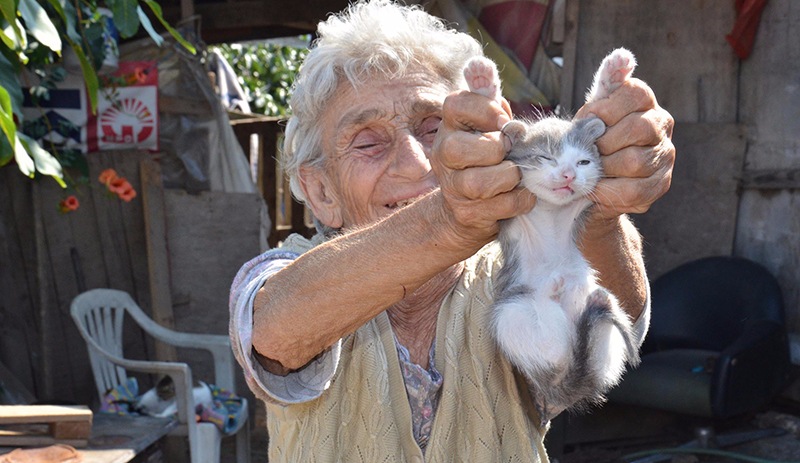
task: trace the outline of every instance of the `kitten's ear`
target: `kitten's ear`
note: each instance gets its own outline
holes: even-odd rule
[[[526,130],[525,124],[520,121],[516,120],[511,120],[502,127],[501,132],[508,137],[513,145],[524,137]]]
[[[597,117],[589,117],[589,118],[577,120],[575,123],[575,128],[580,134],[580,139],[584,140],[589,143],[593,143],[604,134],[606,130],[606,126],[602,120]]]

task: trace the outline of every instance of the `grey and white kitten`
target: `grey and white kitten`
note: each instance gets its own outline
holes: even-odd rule
[[[581,253],[576,243],[594,189],[602,175],[600,157],[595,142],[606,130],[604,123],[597,117],[573,121],[550,117],[535,122],[512,120],[501,130],[513,143],[507,157],[521,169],[521,184],[537,196],[537,203],[529,213],[501,222],[499,239],[504,257],[504,264],[498,275],[492,316],[494,336],[501,350],[526,377],[543,424],[565,409],[582,407],[603,402],[605,393],[621,379],[626,363],[638,364],[638,348],[629,319],[613,295],[599,285],[594,271]],[[629,78],[636,64],[634,56],[627,49],[617,49],[603,60],[585,100],[589,102],[605,98]],[[470,61],[463,71],[470,90],[493,99],[500,99],[500,82],[496,67],[492,61],[481,57]]]

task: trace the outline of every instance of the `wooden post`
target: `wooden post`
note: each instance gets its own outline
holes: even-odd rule
[[[140,162],[140,169],[148,267],[152,317],[155,322],[167,328],[174,329],[174,316],[172,306],[169,264],[166,227],[164,198],[160,167],[155,161],[145,159]],[[177,357],[175,347],[156,341],[155,350],[157,359],[164,361],[175,361]]]

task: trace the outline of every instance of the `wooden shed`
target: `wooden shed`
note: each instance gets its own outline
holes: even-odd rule
[[[763,11],[751,55],[740,60],[725,39],[738,19],[733,0],[565,0],[558,20],[563,36],[562,105],[576,111],[600,59],[613,48],[623,46],[633,51],[640,63],[635,75],[650,84],[660,102],[675,118],[674,142],[678,153],[671,191],[647,213],[634,218],[645,239],[648,270],[652,279],[684,262],[710,255],[742,255],[763,264],[777,276],[784,293],[791,334],[800,335],[800,106],[800,5],[794,0],[770,0]],[[128,291],[151,313],[156,300],[169,301],[174,324],[181,329],[225,334],[227,327],[227,287],[240,264],[258,253],[258,196],[205,193],[196,195],[159,188],[159,180],[141,153],[107,152],[94,157],[89,166],[93,175],[110,165],[127,175],[144,197],[142,202],[121,205],[107,201],[99,190],[86,195],[84,215],[60,215],[55,208],[60,191],[53,182],[31,182],[10,168],[0,169],[0,362],[37,398],[91,403],[93,387],[85,346],[68,316],[69,302],[79,291],[94,287],[114,287]],[[215,1],[172,0],[162,2],[167,19],[174,23],[191,17],[199,18],[201,37],[207,43],[234,42],[307,33],[329,12],[341,10],[348,0],[237,0]],[[141,342],[140,333],[131,333],[130,342],[142,357],[154,356],[152,347]],[[435,0],[420,2],[435,9]]]

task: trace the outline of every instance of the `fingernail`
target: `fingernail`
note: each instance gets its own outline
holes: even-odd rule
[[[498,117],[497,122],[497,126],[498,130],[501,130],[510,120],[510,119],[507,115],[503,114]]]
[[[512,143],[511,140],[508,135],[504,134],[500,135],[502,136],[504,148],[506,152],[510,151],[512,147]]]

